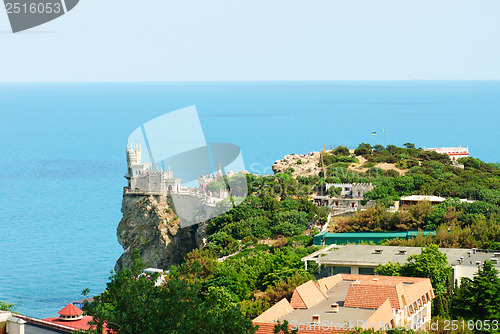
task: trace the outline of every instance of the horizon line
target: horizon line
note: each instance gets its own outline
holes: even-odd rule
[[[284,82],[469,82],[473,81],[478,82],[493,82],[500,81],[500,77],[499,79],[321,79],[315,80],[309,79],[299,80],[301,79],[293,80],[239,80],[74,80],[48,81],[44,80],[22,81],[0,81],[0,84],[12,84],[35,83],[248,83],[253,82],[257,83]]]

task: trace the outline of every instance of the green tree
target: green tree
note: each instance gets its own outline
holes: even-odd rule
[[[277,213],[274,217],[274,225],[272,229],[276,235],[291,236],[300,234],[305,229],[309,222],[307,216],[305,212],[300,212],[296,210],[293,210],[288,212],[281,212]]]
[[[402,266],[402,272],[403,276],[416,277],[425,277],[430,278],[432,285],[437,293],[443,293],[446,291],[446,287],[452,272],[452,268],[448,263],[446,255],[444,253],[440,252],[437,245],[431,245],[421,250],[421,254],[408,257],[407,263]]]
[[[368,155],[372,153],[372,147],[370,144],[366,143],[361,143],[355,151],[355,155],[359,156],[362,155]]]
[[[403,265],[396,263],[389,263],[385,265],[379,265],[377,269],[377,274],[381,275],[396,276],[419,277],[429,278],[436,293],[436,297],[434,301],[434,306],[433,313],[440,316],[446,316],[448,313],[449,301],[446,293],[447,285],[452,272],[452,268],[447,261],[446,255],[440,252],[437,245],[431,245],[422,250],[421,254],[409,256],[407,260],[408,262]]]
[[[350,154],[350,152],[348,148],[343,146],[339,146],[335,148],[332,153],[337,156],[349,156]]]
[[[2,301],[0,301],[0,311],[10,311],[14,308],[14,304],[10,304]]]
[[[378,144],[380,145],[376,145],[373,147],[373,151],[379,153],[385,152],[386,151],[386,147],[385,149],[382,145]]]
[[[289,329],[289,325],[288,321],[285,320],[283,323],[280,323],[279,320],[277,326],[276,324],[273,330],[273,333],[278,334],[280,333],[285,334],[297,334],[298,332],[298,328],[296,328],[291,331]]]
[[[408,149],[415,149],[415,144],[413,143],[407,143],[409,142],[405,143],[404,142],[403,146]]]
[[[494,267],[490,261],[485,261],[483,265],[479,270],[472,280],[468,278],[463,278],[460,287],[456,289],[456,292],[452,300],[451,312],[453,316],[476,320],[500,319],[500,279],[498,276],[498,270]]]
[[[327,195],[332,198],[332,197],[336,197],[340,196],[341,192],[342,192],[342,188],[338,187],[330,187],[326,192]]]
[[[394,263],[390,262],[389,263],[382,265],[384,264],[379,264],[376,270],[377,275],[388,276],[401,276],[402,268],[401,269],[401,264],[398,262]]]
[[[250,320],[244,317],[240,310],[234,303],[231,296],[226,289],[214,288],[203,291],[201,284],[195,283],[175,275],[170,276],[165,286],[155,286],[155,277],[149,280],[145,276],[137,278],[143,267],[142,261],[134,255],[134,263],[130,269],[125,269],[111,276],[105,292],[95,298],[91,306],[88,302],[84,308],[87,314],[93,316],[95,327],[84,332],[89,333],[103,333],[104,325],[115,334],[130,333],[154,334],[159,333],[179,334],[248,333],[255,333],[256,329]]]
[[[365,193],[364,198],[362,202],[363,205],[367,203],[370,200],[376,200],[380,204],[384,205],[386,207],[394,205],[394,201],[399,200],[399,196],[394,187],[390,186],[381,185],[376,187],[371,191]]]

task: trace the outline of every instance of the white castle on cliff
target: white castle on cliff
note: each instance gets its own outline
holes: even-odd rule
[[[220,168],[220,163],[218,171],[214,174],[208,175],[201,175],[198,179],[198,187],[194,188],[185,187],[181,186],[181,178],[174,178],[169,166],[168,170],[164,171],[161,165],[154,170],[151,163],[142,163],[141,145],[134,146],[127,144],[126,154],[127,160],[127,172],[124,177],[128,180],[128,186],[123,190],[127,194],[150,194],[161,195],[176,194],[180,195],[187,194],[199,196],[203,197],[210,202],[216,202],[230,196],[229,189],[221,189],[214,194],[208,190],[208,184],[219,179],[223,175]],[[230,171],[228,175],[235,174]]]
[[[182,179],[178,178],[174,178],[172,170],[163,171],[162,167],[157,165],[156,170],[153,170],[153,167],[151,163],[147,164],[141,162],[142,157],[140,144],[135,146],[127,144],[126,154],[127,156],[127,164],[128,168],[125,177],[128,181],[128,190],[132,192],[137,191],[148,193],[154,193],[165,194],[169,192],[179,192],[181,188],[180,184]]]

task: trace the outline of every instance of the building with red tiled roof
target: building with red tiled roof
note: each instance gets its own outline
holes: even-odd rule
[[[74,305],[74,304],[71,303],[58,312],[60,315],[61,320],[72,321],[81,319],[83,316],[83,311]]]
[[[92,316],[83,316],[83,311],[71,303],[58,312],[60,316],[56,318],[51,318],[43,319],[43,321],[54,324],[59,326],[71,328],[74,330],[85,330],[90,328],[89,322],[92,321]]]
[[[385,329],[406,326],[418,330],[423,329],[431,320],[431,309],[430,302],[434,297],[432,286],[428,278],[395,277],[367,275],[338,274],[314,282],[310,281],[296,287],[290,302],[284,299],[253,320],[254,326],[259,326],[258,333],[262,334],[273,333],[273,329],[277,322],[288,321],[291,330],[298,328],[301,334],[317,333],[321,334],[346,332],[355,328],[372,329]]]
[[[94,319],[90,316],[84,316],[82,310],[72,304],[69,304],[60,311],[59,310],[60,317],[54,318],[48,318],[42,320],[18,314],[13,315],[9,312],[0,311],[0,334],[15,333],[42,333],[47,334],[52,333],[56,334],[73,333],[79,330],[86,330],[91,328],[90,322]],[[107,328],[104,326],[105,333],[107,333]]]
[[[54,327],[52,328],[58,329],[63,331],[72,332],[76,330],[86,330],[92,327],[89,323],[94,319],[90,316],[84,316],[82,310],[72,304],[68,304],[68,305],[58,312],[60,316],[56,318],[48,318],[41,321],[39,325],[45,323]]]

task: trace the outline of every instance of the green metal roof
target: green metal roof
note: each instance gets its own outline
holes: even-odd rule
[[[374,241],[379,242],[388,239],[396,239],[394,238],[407,239],[412,238],[416,236],[420,233],[423,233],[425,235],[432,234],[436,233],[433,231],[398,231],[394,232],[357,232],[335,233],[330,233],[322,232],[318,234],[314,237],[314,244],[319,246],[324,238],[326,244],[329,245],[335,243],[359,243],[365,241]]]
[[[347,232],[345,233],[327,233],[326,236],[327,237],[359,238],[367,237],[372,238],[376,238],[391,237],[395,238],[397,237],[404,238],[407,236],[407,232]]]

